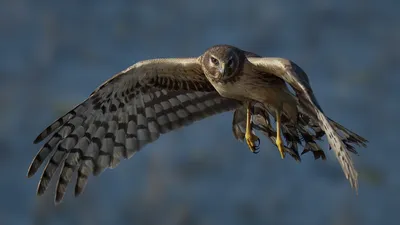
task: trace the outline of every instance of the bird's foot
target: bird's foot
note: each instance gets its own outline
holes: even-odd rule
[[[246,142],[252,152],[256,154],[259,152],[260,139],[254,134],[251,131],[247,131],[249,132],[246,132],[245,137]]]
[[[285,157],[285,150],[282,139],[281,132],[281,115],[280,111],[276,111],[276,144],[280,153],[282,159],[286,158]]]

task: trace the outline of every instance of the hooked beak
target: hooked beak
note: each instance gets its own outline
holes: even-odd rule
[[[222,77],[224,75],[225,71],[225,64],[224,63],[220,63],[219,70],[219,71]]]

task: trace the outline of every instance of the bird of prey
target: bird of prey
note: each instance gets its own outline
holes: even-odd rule
[[[283,58],[265,58],[229,45],[217,45],[208,49],[198,58],[176,58],[154,59],[138,62],[112,77],[101,85],[85,100],[49,126],[35,139],[34,143],[40,142],[52,134],[34,158],[28,171],[28,177],[33,176],[45,160],[49,158],[38,184],[37,195],[43,195],[56,171],[60,167],[55,196],[55,203],[60,203],[75,171],[78,173],[75,188],[75,196],[81,194],[87,183],[89,175],[98,175],[107,168],[115,168],[121,160],[130,158],[145,145],[158,139],[160,135],[213,115],[235,109],[232,126],[233,134],[238,139],[246,142],[252,152],[257,153],[259,146],[259,138],[255,135],[254,130],[259,130],[269,138],[277,147],[283,159],[287,153],[297,160],[301,160],[297,147],[304,146],[303,153],[312,152],[315,158],[325,159],[325,154],[316,141],[326,134],[328,142],[352,187],[358,189],[357,174],[348,151],[356,153],[353,144],[365,147],[367,140],[354,133],[327,117],[322,110],[314,95],[308,78],[305,72],[293,62]],[[276,120],[275,125],[270,122]]]

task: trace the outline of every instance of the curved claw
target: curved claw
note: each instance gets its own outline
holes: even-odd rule
[[[260,144],[260,140],[257,136],[256,138],[258,138],[253,142],[254,146],[254,150],[253,148],[252,151],[254,154],[258,154],[260,151],[259,152]]]
[[[256,154],[259,152],[260,140],[256,135],[252,134],[248,135],[245,135],[245,139],[247,144],[252,152]]]
[[[254,142],[256,142],[254,145],[256,150],[258,150],[260,146],[260,139],[256,136],[255,135],[256,139]]]
[[[258,148],[254,151],[253,150],[253,154],[258,154],[260,152]]]

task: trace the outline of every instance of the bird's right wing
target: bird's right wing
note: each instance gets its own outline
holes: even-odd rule
[[[196,58],[187,58],[183,59],[158,59],[139,62],[114,76],[100,86],[84,101],[46,128],[36,139],[34,143],[40,142],[48,136],[53,133],[34,158],[28,172],[28,177],[33,176],[46,159],[50,158],[41,176],[37,191],[38,195],[43,194],[57,169],[61,166],[61,171],[57,183],[55,200],[56,204],[61,201],[74,172],[78,172],[77,181],[75,187],[75,195],[82,193],[87,182],[88,176],[100,174],[104,169],[116,167],[122,158],[129,158],[147,144],[156,140],[162,134],[215,114],[233,109],[240,105],[237,101],[221,97],[205,77]]]
[[[353,150],[342,139],[335,129],[337,125],[332,123],[324,114],[314,95],[307,76],[305,72],[298,66],[294,63],[286,59],[278,58],[261,58],[251,57],[247,59],[254,66],[254,70],[269,74],[281,78],[291,86],[292,86],[301,104],[313,114],[316,116],[316,120],[323,131],[326,133],[329,144],[334,151],[347,179],[349,180],[352,187],[357,190],[358,188],[358,179],[357,181],[358,174],[353,164],[353,162],[348,152]]]

